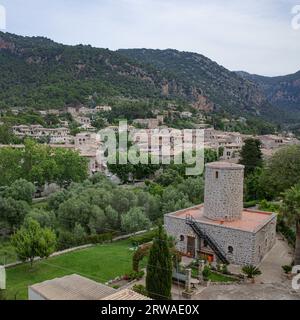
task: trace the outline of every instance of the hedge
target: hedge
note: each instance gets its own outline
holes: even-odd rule
[[[150,242],[152,241],[156,234],[156,230],[154,229],[155,230],[151,230],[141,235],[134,236],[130,237],[130,240],[133,246],[139,245]]]

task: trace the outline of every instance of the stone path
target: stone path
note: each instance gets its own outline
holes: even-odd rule
[[[277,236],[277,240],[274,246],[270,251],[264,258],[259,267],[262,272],[261,276],[257,277],[257,282],[268,283],[280,283],[286,280],[283,273],[282,266],[291,264],[293,259],[293,252],[292,248],[290,248],[288,244],[281,236]]]
[[[282,266],[291,264],[293,259],[293,249],[289,247],[287,241],[281,236],[277,234],[277,239],[275,244],[268,254],[264,258],[260,264],[258,268],[262,271],[262,275],[256,278],[256,283],[280,283],[286,280],[283,273]],[[241,268],[243,267],[234,265],[230,265],[228,270],[235,274],[242,273]]]
[[[300,300],[300,291],[293,290],[291,284],[291,280],[287,280],[282,271],[282,265],[291,264],[293,256],[292,250],[284,239],[279,234],[276,243],[269,253],[264,258],[259,267],[262,272],[262,275],[256,278],[256,284],[220,285],[213,285],[203,290],[201,293],[193,298],[197,300]],[[235,266],[230,266],[230,270],[233,272],[240,272],[241,267]]]
[[[207,288],[201,293],[194,297],[195,300],[300,300],[300,294],[293,290],[292,289],[290,281],[289,283],[282,283],[278,284],[274,283],[262,284],[251,284],[229,285],[213,285]]]

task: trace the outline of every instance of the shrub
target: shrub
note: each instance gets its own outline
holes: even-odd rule
[[[282,234],[286,239],[291,246],[294,247],[295,247],[296,239],[296,232],[288,226],[287,225],[283,218],[281,214],[279,214],[278,217],[277,224],[276,228],[278,232],[282,233]]]
[[[222,273],[228,275],[230,275],[231,274],[228,269],[228,266],[225,264],[223,264],[223,266],[221,270]]]
[[[280,205],[277,203],[271,202],[265,201],[267,200],[263,200],[259,202],[259,210],[273,212],[278,212],[280,208]]]
[[[261,273],[261,271],[255,266],[251,265],[247,265],[242,268],[242,272],[248,277],[246,278],[253,279],[255,278],[253,277],[260,275]]]
[[[59,250],[63,250],[71,247],[76,246],[76,240],[74,236],[71,232],[63,230],[59,232],[58,243],[58,248]]]
[[[132,258],[132,265],[133,271],[138,272],[139,270],[139,264],[142,259],[149,254],[150,248],[151,248],[151,244],[149,243],[150,244],[145,244],[140,246],[135,252]]]
[[[85,237],[78,238],[80,237],[75,237],[74,233],[68,231],[62,230],[59,234],[59,239],[58,241],[60,250],[80,245],[89,244],[101,244],[107,242],[112,242],[113,237],[117,234],[112,232],[107,233],[88,235],[83,236]]]
[[[112,242],[113,237],[115,234],[116,233],[108,232],[110,233],[106,233],[100,234],[90,235],[86,237],[86,243],[99,244],[106,242]]]
[[[141,280],[139,279],[143,278],[144,275],[144,271],[140,271],[136,272],[137,271],[133,271],[128,275],[126,276],[126,280],[132,281],[135,280]]]
[[[211,270],[209,266],[205,266],[202,272],[203,278],[206,282],[208,280],[210,275],[211,275]]]
[[[132,289],[134,290],[132,291],[134,291],[145,296],[149,296],[148,295],[147,291],[144,285],[141,284],[137,285],[138,284],[134,285]]]
[[[244,208],[248,208],[253,207],[257,204],[257,201],[255,200],[250,201],[244,202]]]
[[[156,232],[156,230],[151,230],[147,232],[140,235],[130,237],[131,244],[134,246],[140,245],[146,243],[151,242],[155,236]]]
[[[289,274],[292,270],[292,266],[290,265],[286,265],[282,266],[283,271],[287,274]]]

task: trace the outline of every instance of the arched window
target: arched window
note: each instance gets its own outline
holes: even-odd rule
[[[216,170],[215,175],[216,179],[220,178],[219,177],[219,172],[217,171]]]
[[[228,253],[232,254],[233,252],[233,247],[232,246],[228,246]]]
[[[184,235],[180,235],[180,241],[184,241]]]

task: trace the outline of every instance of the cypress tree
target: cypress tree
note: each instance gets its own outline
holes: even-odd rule
[[[240,153],[240,159],[239,163],[244,165],[245,167],[245,176],[247,176],[255,171],[255,168],[260,167],[262,167],[263,162],[261,148],[261,142],[257,139],[250,138],[245,140],[245,143]]]
[[[159,227],[157,235],[153,240],[153,244],[150,251],[147,268],[146,284],[146,288],[150,297],[154,299],[163,300],[167,300],[171,299],[172,272],[172,257],[167,236],[162,226]]]

